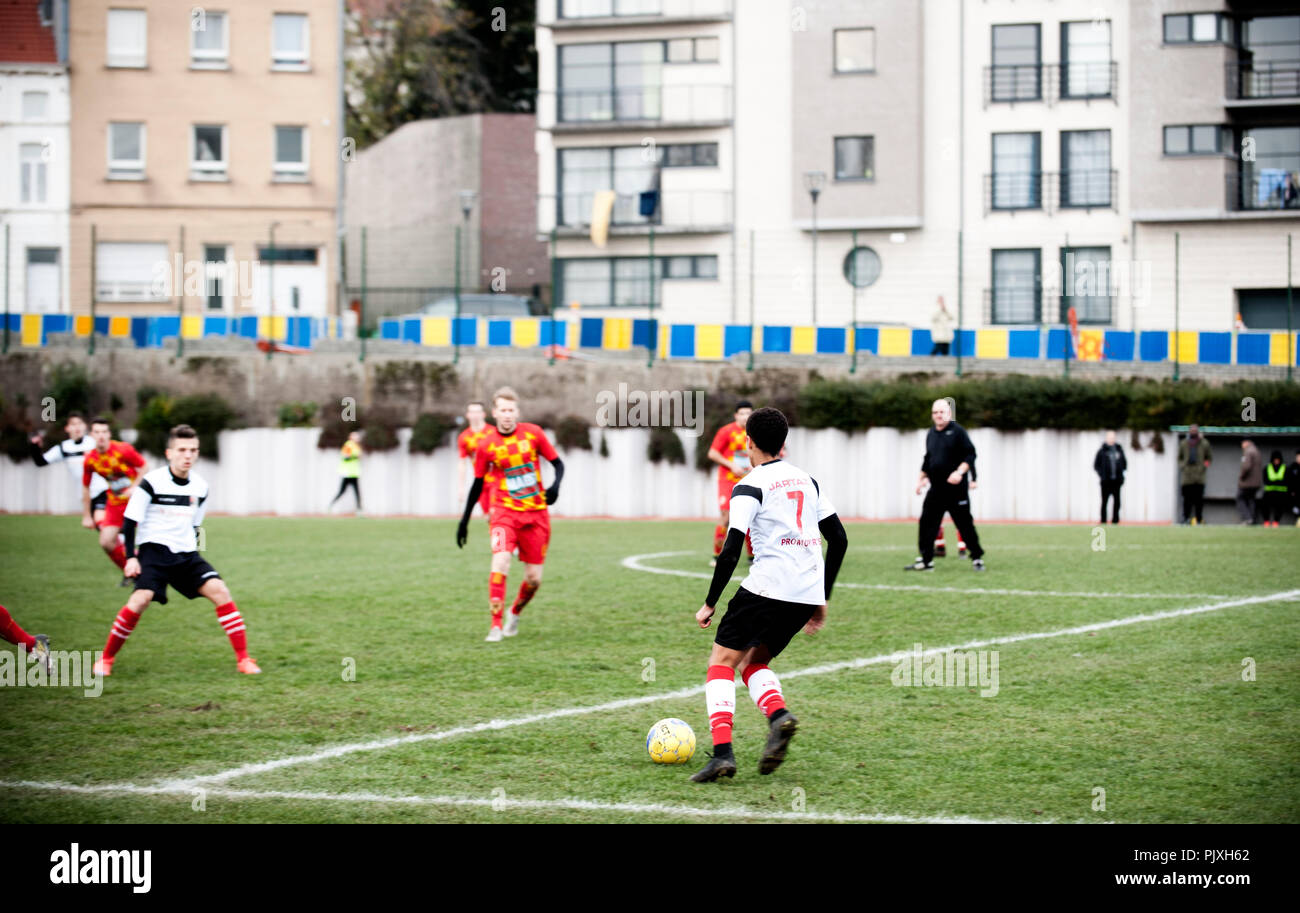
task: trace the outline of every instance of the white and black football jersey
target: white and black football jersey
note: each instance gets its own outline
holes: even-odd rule
[[[94,449],[95,445],[93,438],[85,434],[80,440],[67,439],[48,449],[42,455],[45,464],[63,462],[72,477],[80,484],[83,473],[84,455]],[[91,497],[94,498],[108,489],[108,483],[101,475],[93,474],[89,487]]]
[[[163,545],[174,553],[197,551],[195,528],[202,523],[208,491],[207,481],[193,471],[184,480],[173,475],[169,466],[163,466],[146,474],[133,492],[123,515],[137,523],[135,547],[151,542]]]
[[[730,505],[730,527],[749,534],[754,553],[754,560],[741,586],[753,594],[783,601],[819,605],[825,603],[824,564],[819,523],[836,512],[811,475],[780,459],[757,466],[733,487]]]

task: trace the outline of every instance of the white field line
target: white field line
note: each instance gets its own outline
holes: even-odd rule
[[[1090,550],[1091,533],[1089,533],[1088,544],[1064,544],[1060,543],[1036,545],[1024,544],[998,544],[992,547],[994,552],[1013,551],[1074,550]],[[1180,550],[1221,548],[1222,544],[1202,543],[1142,543],[1138,544],[1124,544],[1115,546],[1116,550],[1151,549],[1176,549]],[[896,551],[916,553],[915,545],[886,545],[874,544],[868,545],[849,546],[849,551],[892,552]],[[955,542],[955,538],[950,538],[948,542]]]
[[[1025,823],[1009,819],[982,819],[965,816],[913,816],[886,814],[859,814],[755,810],[742,807],[706,808],[676,805],[607,802],[581,799],[515,799],[504,796],[493,798],[465,796],[397,796],[366,792],[342,793],[246,790],[165,784],[156,786],[144,786],[128,783],[87,786],[58,782],[26,781],[0,781],[0,788],[53,791],[69,793],[118,797],[131,795],[193,797],[199,795],[235,800],[285,800],[289,801],[490,808],[499,812],[510,810],[558,810],[660,815],[671,821],[682,817],[845,823],[956,824]],[[1046,819],[1037,819],[1032,823],[1056,823]]]
[[[244,765],[213,774],[166,781],[162,785],[178,788],[191,788],[303,764],[314,763],[355,753],[382,750],[403,745],[442,740],[462,735],[518,727],[560,718],[573,717],[696,696],[704,692],[703,684],[670,692],[622,699],[594,705],[571,707],[505,720],[496,720],[429,733],[423,733],[340,745],[310,753]],[[1300,598],[1300,589],[1191,607],[1144,614],[1052,631],[1009,635],[925,650],[923,656],[961,650],[1081,634],[1146,622],[1205,613],[1234,607]],[[803,677],[899,661],[902,651],[783,672],[781,678]]]
[[[834,586],[853,589],[952,593],[984,595],[1057,597],[1068,598],[1153,599],[1226,599],[1230,597],[1220,594],[1140,593],[1125,593],[1090,591],[1053,591],[994,588],[853,583],[837,581]],[[648,560],[698,554],[691,551],[671,551],[629,556],[621,561],[621,565],[627,569],[656,574],[711,580],[712,573],[652,567],[643,562]]]

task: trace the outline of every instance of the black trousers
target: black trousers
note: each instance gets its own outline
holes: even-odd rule
[[[1193,484],[1185,484],[1181,486],[1183,501],[1182,518],[1187,521],[1194,517],[1199,524],[1203,519],[1204,483],[1195,483]]]
[[[1120,493],[1123,482],[1119,480],[1112,480],[1108,481],[1101,481],[1101,505],[1100,522],[1104,524],[1106,520],[1107,501],[1113,496],[1112,523],[1119,523],[1120,499]]]
[[[953,486],[943,479],[931,484],[925,497],[919,523],[918,546],[920,555],[926,563],[931,562],[934,556],[935,540],[945,512],[951,516],[962,540],[966,543],[970,559],[982,558],[983,552],[970,510],[969,494],[965,486]]]
[[[1265,521],[1279,522],[1289,511],[1290,506],[1287,492],[1265,491],[1263,496],[1262,517]]]
[[[934,342],[932,346],[931,356],[940,355],[950,355],[950,343],[944,342]]]
[[[361,510],[361,497],[359,487],[359,479],[355,477],[343,477],[337,494],[331,502],[331,506],[338,501],[349,487],[353,489],[356,497],[357,510]]]
[[[1240,521],[1244,523],[1257,523],[1257,509],[1256,500],[1259,489],[1255,487],[1239,487],[1237,492],[1236,503]]]

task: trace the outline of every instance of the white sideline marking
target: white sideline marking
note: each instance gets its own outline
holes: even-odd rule
[[[497,720],[440,731],[340,745],[307,754],[244,765],[214,774],[167,781],[163,784],[175,788],[190,788],[297,765],[311,763],[360,752],[380,750],[407,744],[442,740],[460,735],[511,728],[560,718],[578,716],[695,696],[704,693],[704,685],[699,685],[671,692],[628,698],[582,707],[570,707],[508,720]],[[1143,614],[1052,631],[1010,635],[926,650],[923,655],[981,648],[988,646],[1067,636],[1152,621],[1216,611],[1227,608],[1300,598],[1300,588],[1275,593],[1186,608]],[[897,661],[902,651],[783,672],[781,678],[790,678],[817,675]]]
[[[768,812],[740,807],[705,808],[662,804],[619,803],[577,799],[523,799],[456,796],[397,796],[372,793],[338,793],[246,790],[204,787],[205,796],[237,800],[246,799],[379,804],[449,806],[491,808],[500,811],[508,809],[590,811],[602,811],[711,818],[852,823],[947,824],[1027,823],[1008,819],[982,819],[965,816],[920,816],[774,811]],[[0,788],[55,791],[84,794],[192,796],[198,787],[186,787],[175,784],[144,786],[128,783],[87,786],[58,782],[0,781]],[[1046,819],[1037,819],[1032,823],[1056,823]]]
[[[1176,599],[1228,599],[1226,594],[1136,593],[1049,591],[995,588],[852,583],[836,581],[836,587],[871,590],[939,592],[970,594],[1079,598]],[[629,556],[621,561],[621,565],[627,569],[657,574],[711,580],[712,573],[651,567],[642,562],[652,559],[699,554],[691,551],[671,551]]]

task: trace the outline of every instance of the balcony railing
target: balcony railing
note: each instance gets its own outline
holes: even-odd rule
[[[984,105],[1046,101],[1049,105],[1062,100],[1078,100],[1117,99],[1118,65],[1112,61],[1060,63],[1058,64],[1040,64],[993,65],[984,67]]]
[[[643,199],[640,193],[616,194],[610,224],[612,234],[626,228],[636,234],[654,224],[656,230],[664,233],[722,231],[729,230],[731,223],[731,192],[724,190],[671,190],[660,192],[653,215],[642,215]],[[553,229],[563,232],[581,234],[590,230],[595,191],[580,191],[555,195],[538,195],[538,231],[548,233]]]
[[[727,85],[670,85],[563,89],[557,92],[538,92],[537,115],[540,129],[605,129],[622,126],[637,127],[650,124],[659,126],[725,124],[732,119],[732,88]]]
[[[1291,98],[1300,100],[1300,60],[1235,61],[1226,65],[1227,82],[1225,95],[1229,99],[1242,100]]]
[[[717,20],[731,18],[733,10],[733,0],[556,0],[556,16],[550,20],[539,23],[544,26],[557,26],[595,24],[607,20],[618,22],[646,19],[670,21],[677,20]]]
[[[1109,169],[1090,169],[1065,172],[998,172],[984,175],[984,207],[986,215],[992,212],[1039,211],[1051,214],[1060,209],[1117,209],[1117,171]]]
[[[1011,285],[983,289],[983,321],[985,325],[1009,324],[1032,325],[1041,323],[1043,297],[1041,288],[1031,286],[1026,282],[1019,286]]]
[[[1226,208],[1230,211],[1252,211],[1289,210],[1300,214],[1300,171],[1278,168],[1258,167],[1247,171],[1236,171],[1226,176],[1227,192]]]

